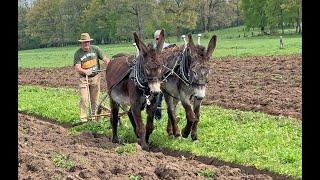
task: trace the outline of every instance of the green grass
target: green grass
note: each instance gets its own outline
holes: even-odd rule
[[[165,113],[162,121],[155,121],[155,129],[150,138],[151,145],[168,148],[174,150],[187,151],[196,155],[201,155],[209,157],[215,157],[222,160],[239,164],[254,166],[260,169],[266,169],[278,173],[290,176],[301,178],[302,174],[302,134],[301,121],[283,116],[273,116],[257,112],[247,112],[236,110],[225,109],[215,106],[203,106],[201,110],[201,119],[199,123],[198,134],[199,141],[192,142],[190,137],[186,139],[174,139],[166,135],[166,122],[167,116]],[[78,93],[70,89],[47,88],[32,86],[19,86],[18,95],[18,109],[56,119],[61,122],[68,122],[73,123],[78,117]],[[111,131],[108,119],[103,118],[101,123],[92,122],[75,127],[70,129],[70,134],[76,134],[84,130],[89,130],[111,136]],[[123,116],[123,124],[119,129],[119,138],[122,143],[134,143],[136,140],[132,127],[127,117]],[[182,119],[179,123],[181,129],[186,123],[183,109],[179,105],[178,114]],[[145,114],[143,111],[143,117],[145,121]]]
[[[18,104],[18,110],[23,111],[27,111],[30,113],[35,113],[43,116],[49,118],[57,119],[59,122],[64,123],[68,122],[72,123],[79,119],[77,116],[79,114],[78,105],[80,103],[76,102],[80,99],[77,95],[78,94],[75,89],[65,89],[40,87],[26,86],[19,86],[18,95],[19,99]]]
[[[203,169],[196,173],[199,174],[197,175],[204,177],[204,178],[208,178],[213,179],[215,175],[215,172],[213,170],[206,168]]]
[[[269,36],[257,36],[251,37],[251,34],[247,37],[243,37],[242,26],[241,27],[231,28],[211,32],[204,34],[202,39],[201,44],[207,47],[209,41],[212,34],[216,34],[218,39],[216,49],[213,54],[213,57],[234,56],[238,57],[249,56],[279,55],[298,54],[302,54],[302,39],[301,35],[293,34],[291,33],[283,36],[285,49],[279,49],[279,35]],[[68,46],[70,47],[48,48],[18,51],[18,67],[26,68],[37,67],[54,67],[73,66],[73,57],[74,53],[80,46]],[[135,53],[135,49],[132,45],[132,43],[128,43],[124,44],[120,44],[98,45],[109,57],[121,52],[125,52],[131,54]],[[183,44],[182,40],[177,41],[176,37],[168,37],[166,41],[170,43],[175,43],[179,45]],[[197,38],[194,34],[194,42],[197,43]],[[149,43],[153,41],[149,39],[144,42]],[[238,37],[239,33],[242,37]],[[259,34],[256,31],[255,34]]]
[[[75,163],[73,161],[69,160],[67,156],[62,154],[56,154],[52,157],[53,163],[54,161],[55,166],[66,170],[69,171],[75,166]]]
[[[80,47],[78,46],[70,46],[66,47],[49,48],[37,49],[19,51],[18,54],[18,67],[28,68],[39,67],[57,67],[72,66],[74,61],[74,55],[75,51]],[[98,45],[106,54],[109,58],[114,55],[121,52],[133,53],[136,51],[135,50],[132,45],[128,44],[114,44],[112,45]]]
[[[125,143],[125,144],[120,146],[115,149],[115,151],[119,154],[127,153],[132,154],[134,154],[136,152],[136,148],[135,144],[129,143]]]
[[[138,175],[132,174],[130,175],[129,176],[129,180],[141,180],[142,179],[141,175],[137,174]]]

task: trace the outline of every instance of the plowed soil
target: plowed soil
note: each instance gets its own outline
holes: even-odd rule
[[[208,159],[202,162],[193,156],[177,154],[173,156],[168,155],[165,150],[151,148],[151,152],[143,151],[136,144],[136,152],[132,154],[128,153],[118,154],[115,150],[118,145],[112,143],[108,137],[90,132],[84,132],[81,134],[72,136],[67,134],[67,129],[48,121],[31,116],[18,113],[18,179],[122,179],[132,179],[140,177],[142,179],[205,179],[201,172],[209,171],[214,173],[210,178],[219,179],[286,179],[285,177],[268,173],[263,171],[256,170],[241,166],[237,167],[221,162],[215,163],[215,161]],[[58,156],[65,158],[59,160]]]
[[[275,115],[281,115],[293,117],[298,119],[302,119],[302,114],[301,110],[302,102],[302,59],[301,55],[292,55],[288,56],[249,57],[243,58],[225,57],[215,59],[210,65],[212,70],[206,94],[203,103],[205,105],[213,104],[228,108],[255,111],[259,111]],[[43,68],[19,69],[18,76],[19,85],[28,84],[56,87],[68,87],[77,88],[78,84],[78,76],[71,66],[62,68]],[[104,78],[104,72],[102,76],[101,86],[102,90],[106,90],[106,84]]]

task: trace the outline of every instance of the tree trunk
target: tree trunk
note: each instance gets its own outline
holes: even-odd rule
[[[207,32],[205,31],[207,31],[206,16],[205,3],[200,5],[200,10],[199,8],[200,12],[200,17],[201,27],[201,31]]]
[[[264,27],[265,26],[261,26],[260,29],[263,36],[265,34]]]
[[[208,19],[207,27],[208,31],[212,31],[212,27],[213,17],[209,16]]]
[[[180,27],[178,25],[176,28],[176,35],[178,42],[180,38]]]
[[[203,28],[202,30],[205,32],[207,32],[208,31],[205,17],[202,17],[201,20]]]
[[[136,10],[137,26],[137,30],[140,38],[143,39],[144,39],[143,27],[142,22],[141,7],[140,3],[137,3],[136,6]]]

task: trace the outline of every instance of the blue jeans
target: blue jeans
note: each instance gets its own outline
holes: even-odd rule
[[[161,110],[162,104],[163,95],[164,94],[160,93],[157,98],[156,104],[157,103],[158,104],[157,109],[155,113],[155,118],[156,120],[160,120],[162,116],[162,114]]]

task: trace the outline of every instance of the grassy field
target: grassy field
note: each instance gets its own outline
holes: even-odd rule
[[[201,120],[199,124],[198,134],[199,140],[192,143],[190,137],[186,139],[173,139],[167,136],[165,131],[167,115],[165,113],[162,121],[155,121],[155,130],[151,136],[150,142],[155,146],[164,147],[176,150],[187,151],[197,155],[202,155],[240,164],[249,165],[294,177],[301,178],[302,174],[302,132],[301,121],[294,119],[281,116],[273,116],[262,113],[252,112],[245,112],[237,110],[228,110],[214,106],[204,106],[201,110]],[[73,124],[78,118],[78,92],[73,89],[68,89],[52,88],[33,86],[19,86],[18,95],[18,107],[19,111],[24,111],[55,119],[61,122]],[[100,123],[93,122],[69,129],[71,135],[76,134],[84,130],[89,130],[111,136],[111,130],[107,118]],[[123,124],[119,129],[119,135],[122,143],[134,143],[136,140],[130,123],[125,115],[123,118]],[[178,112],[179,116],[184,119],[184,112],[180,106]],[[182,119],[179,123],[181,128],[185,125],[186,121]],[[145,120],[145,113],[143,113],[144,118]]]
[[[248,37],[243,37],[243,27],[237,27],[221,30],[214,31],[203,35],[201,42],[202,45],[207,46],[208,42],[213,34],[216,34],[218,39],[216,49],[213,54],[213,57],[232,56],[240,57],[247,56],[282,55],[286,55],[295,53],[302,54],[302,35],[292,34],[292,32],[287,32],[288,34],[283,36],[285,48],[280,50],[279,45],[279,35],[269,36],[257,36],[258,32],[254,31],[254,36],[251,38],[251,31]],[[18,51],[18,66],[23,68],[26,67],[54,67],[73,66],[73,57],[74,53],[80,46],[68,46],[70,47],[48,48],[28,50]],[[130,42],[126,44],[119,44],[99,45],[104,52],[110,57],[118,53],[123,52],[132,54],[136,51]],[[182,40],[177,41],[176,37],[168,37],[166,41],[170,43],[175,43],[179,45],[183,44]],[[146,40],[145,44],[153,41],[151,40]],[[194,34],[194,41],[197,42],[197,38]]]

